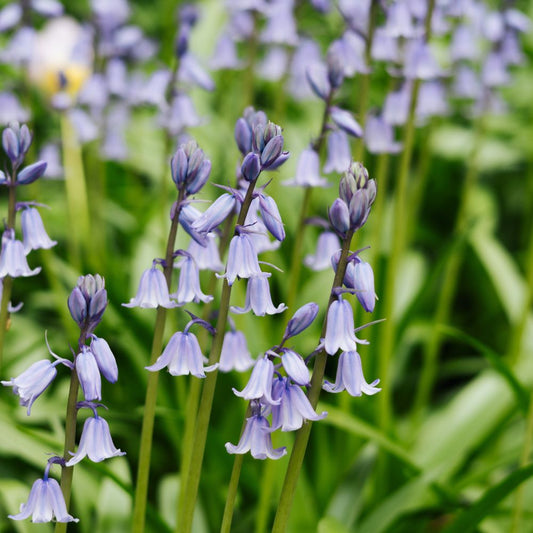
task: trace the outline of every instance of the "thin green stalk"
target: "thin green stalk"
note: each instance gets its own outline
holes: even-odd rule
[[[289,279],[288,283],[289,291],[287,298],[287,305],[288,309],[293,309],[295,305],[298,292],[301,269],[302,258],[301,258],[306,225],[305,224],[312,195],[313,188],[306,187],[300,211],[297,229],[294,241],[292,247],[291,265]],[[312,149],[319,155],[326,138],[328,130],[327,126],[329,118],[331,102],[335,90],[331,90],[327,97],[325,104],[320,132],[318,136],[312,145]]]
[[[65,423],[65,430],[64,451],[63,458],[67,461],[73,456],[69,453],[75,449],[76,441],[77,405],[79,383],[76,368],[72,368],[71,375]],[[71,491],[74,466],[68,467],[64,466],[62,469],[60,486],[65,500],[67,510],[70,506]],[[67,523],[56,522],[55,533],[65,533],[67,530]]]
[[[368,107],[368,103],[370,91],[371,71],[360,75],[360,90],[356,94],[358,104],[358,121],[364,129]],[[365,64],[368,68],[371,62],[371,50],[376,26],[377,12],[379,5],[379,0],[372,0],[370,8],[369,23],[368,32],[365,45]],[[359,139],[356,145],[354,156],[354,161],[361,161],[364,154],[364,143],[363,139]]]
[[[464,238],[468,222],[467,211],[469,200],[478,177],[478,167],[477,163],[484,134],[484,115],[478,118],[474,134],[474,142],[468,162],[468,169],[463,184],[459,201],[459,207],[453,234],[454,245],[451,250],[444,268],[443,280],[441,284],[431,331],[427,342],[424,348],[424,355],[419,386],[417,388],[413,411],[416,421],[429,400],[437,374],[438,364],[438,356],[442,340],[442,333],[439,329],[440,325],[448,321],[457,285],[459,270],[462,262],[464,247]]]
[[[239,482],[244,456],[243,454],[237,454],[235,457],[228,489],[224,511],[220,531],[220,533],[231,533],[231,526]]]
[[[137,533],[142,533],[145,527],[146,509],[151,459],[151,453],[157,394],[159,372],[149,372],[143,416],[140,444],[139,461],[132,519],[132,532]],[[165,259],[164,274],[167,284],[170,289],[173,266],[173,255],[178,227],[178,223],[180,208],[183,198],[183,192],[180,192],[177,202],[178,206],[173,216],[168,238]],[[167,311],[165,307],[158,307],[157,312],[150,359],[150,365],[153,365],[161,353],[162,349]]]
[[[282,533],[286,531],[299,475],[303,462],[312,426],[312,421],[307,421],[297,433],[287,469],[273,526],[272,533]],[[323,380],[328,356],[323,348],[316,357],[311,380],[311,384],[308,394],[308,398],[313,408],[317,406]],[[352,238],[354,231],[350,231],[343,241],[341,254],[332,286],[327,309],[335,299],[334,289],[341,286],[344,276]],[[321,339],[325,336],[327,324],[327,311],[321,334]]]
[[[408,117],[404,130],[404,144],[399,165],[399,170],[396,184],[393,217],[393,225],[391,251],[388,262],[385,283],[383,314],[387,319],[382,330],[381,343],[378,362],[378,374],[384,386],[378,398],[379,422],[380,427],[385,431],[390,430],[392,415],[392,385],[390,381],[390,364],[395,346],[397,324],[393,313],[395,301],[397,274],[404,249],[407,223],[408,203],[407,188],[414,143],[415,129],[415,114],[421,80],[415,79],[412,84]],[[430,40],[431,32],[431,21],[434,8],[435,0],[429,0],[425,22],[426,40]]]
[[[63,152],[63,160],[65,175],[65,180],[67,207],[69,219],[69,230],[67,234],[69,253],[69,262],[74,269],[80,271],[82,270],[82,251],[87,250],[91,241],[88,200],[80,146],[77,140],[77,135],[68,116],[63,112],[60,116],[60,124]]]
[[[262,471],[260,494],[257,510],[257,514],[255,528],[255,533],[266,533],[268,529],[267,525],[272,505],[271,504],[272,495],[275,483],[276,466],[274,461],[266,461]],[[235,457],[243,457],[243,455],[238,455]]]
[[[5,335],[9,327],[9,320],[10,318],[8,309],[12,291],[13,278],[11,276],[7,276],[2,280],[0,280],[3,284],[2,290],[3,289],[0,307],[0,372],[2,371],[3,365],[3,356],[5,339]],[[6,229],[14,229],[16,218],[16,186],[12,186],[8,188],[8,215]],[[16,182],[16,170],[13,170],[12,182]]]
[[[182,516],[185,502],[185,477],[190,468],[195,436],[196,421],[198,412],[198,408],[202,386],[202,380],[194,378],[192,378],[189,390],[185,414],[185,424],[182,442],[181,467],[182,477],[178,499],[177,516]],[[219,256],[223,258],[231,239],[231,230],[233,227],[233,217],[228,217],[224,224],[221,238],[219,244]],[[217,278],[215,274],[211,276],[207,294],[213,294],[216,288]],[[203,319],[207,321],[210,315],[213,301],[204,307]],[[206,330],[202,328],[201,334],[205,338],[200,338],[199,342],[201,346],[205,345]],[[180,524],[177,519],[175,529],[176,533],[180,533]]]
[[[217,370],[207,374],[204,383],[196,423],[194,444],[190,463],[186,478],[182,479],[187,482],[182,489],[185,494],[182,515],[177,517],[179,531],[183,533],[191,532],[200,479],[209,423],[218,374]],[[227,322],[231,292],[232,288],[224,278],[216,327],[216,332],[213,339],[208,364],[213,365],[219,361]],[[255,182],[251,182],[249,186],[238,217],[237,225],[243,226],[252,200]]]

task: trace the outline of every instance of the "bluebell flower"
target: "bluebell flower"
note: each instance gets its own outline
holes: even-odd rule
[[[482,22],[482,27],[483,33],[485,38],[491,42],[496,43],[501,41],[503,37],[505,31],[505,27],[504,18],[502,13],[498,11],[491,11],[486,13]]]
[[[480,53],[476,34],[472,25],[463,24],[456,27],[452,36],[450,47],[450,58],[455,62],[463,60],[468,61],[473,61],[477,59]]]
[[[476,100],[481,97],[483,89],[478,75],[472,68],[467,65],[459,65],[455,71],[455,74],[452,87],[453,94],[459,98],[471,99]]]
[[[193,239],[191,240],[187,250],[189,254],[193,257],[197,265],[200,270],[210,270],[215,272],[219,272],[225,268],[221,261],[217,243],[217,236],[213,233],[208,233],[206,236],[206,246],[201,246]]]
[[[350,217],[350,211],[348,206],[342,198],[336,198],[328,211],[328,217],[332,226],[339,235],[344,238],[351,226]]]
[[[321,52],[316,42],[310,39],[302,38],[293,54],[289,75],[288,90],[295,99],[300,100],[308,99],[312,97],[314,93],[308,82],[307,75],[307,70],[314,64],[320,63],[321,59]]]
[[[256,459],[278,459],[284,456],[287,452],[285,447],[274,449],[271,440],[271,429],[268,420],[264,417],[260,415],[254,415],[247,419],[246,425],[238,445],[234,445],[228,442],[225,446],[228,453],[233,454],[243,454],[249,452]]]
[[[409,111],[410,99],[410,83],[404,83],[400,89],[389,93],[385,100],[383,110],[383,118],[388,124],[395,125],[403,125],[406,123]]]
[[[84,395],[85,401],[101,400],[101,377],[96,359],[90,348],[86,346],[82,346],[80,353],[76,356],[75,363],[76,370]]]
[[[339,10],[347,22],[348,25],[356,31],[364,35],[368,31],[371,0],[359,0],[355,2],[352,0],[339,0],[338,3]]]
[[[145,367],[148,371],[158,371],[168,366],[168,372],[174,376],[191,374],[196,377],[201,378],[205,378],[205,372],[209,372],[214,370],[218,367],[218,363],[204,368],[204,357],[197,339],[195,335],[188,331],[188,327],[182,332],[176,332],[170,339],[162,354],[153,365]]]
[[[410,11],[406,1],[404,0],[398,0],[398,1],[390,5],[387,10],[387,16],[385,30],[390,37],[399,38],[397,37],[410,38],[416,36],[416,31],[413,25]]]
[[[161,111],[158,116],[158,123],[165,128],[172,136],[176,136],[186,128],[194,127],[201,124],[202,120],[197,113],[192,100],[187,94],[179,91],[172,99],[169,108]]]
[[[446,88],[440,81],[436,80],[423,82],[420,87],[416,108],[416,115],[418,119],[424,121],[431,117],[440,116],[445,116],[449,114],[449,106],[447,101]]]
[[[106,420],[97,415],[96,416],[87,418],[84,425],[77,452],[74,454],[70,452],[73,456],[70,460],[65,463],[68,468],[78,463],[87,456],[92,462],[100,462],[109,458],[127,454],[114,446],[110,433],[109,426]]]
[[[30,415],[32,405],[37,398],[42,394],[55,378],[57,374],[56,366],[60,363],[66,364],[64,359],[58,359],[53,362],[46,360],[41,360],[34,363],[19,376],[8,381],[1,381],[2,386],[13,386],[13,393],[19,396],[21,406],[27,406],[27,415]]]
[[[271,197],[264,194],[259,194],[259,208],[264,224],[273,237],[282,242],[285,238],[285,232],[279,211],[275,200]]]
[[[0,255],[0,279],[7,276],[16,277],[26,277],[36,275],[41,271],[41,267],[37,267],[31,271],[27,262],[24,246],[22,242],[14,238],[14,232],[11,230],[5,230],[2,239],[2,249]]]
[[[49,522],[54,519],[58,522],[77,522],[80,520],[68,514],[64,498],[58,482],[54,479],[48,477],[48,471],[45,471],[44,479],[39,479],[35,481],[30,492],[27,503],[21,504],[19,513],[15,515],[9,515],[9,518],[16,520],[23,520],[31,516],[34,523],[40,523]]]
[[[173,180],[179,190],[184,189],[188,195],[196,194],[205,184],[208,179],[211,169],[211,161],[205,157],[204,151],[200,149],[195,141],[190,141],[180,146],[174,155],[171,160],[171,171]]]
[[[226,271],[223,277],[226,277],[229,285],[231,286],[237,277],[242,278],[248,278],[261,274],[256,251],[251,238],[246,232],[242,231],[232,238],[230,243],[227,262]]]
[[[272,46],[267,52],[257,68],[258,75],[263,79],[270,81],[279,81],[287,71],[289,60],[289,55],[286,49],[280,46]]]
[[[93,334],[91,338],[90,350],[93,354],[100,372],[108,382],[115,383],[118,379],[118,369],[115,357],[110,348],[106,340],[102,338],[100,338]]]
[[[344,279],[344,283],[347,287],[356,291],[355,295],[366,312],[373,312],[375,305],[376,296],[374,288],[374,277],[372,268],[370,264],[357,257],[352,261],[348,261]]]
[[[18,24],[21,19],[23,11],[21,5],[14,3],[12,3],[7,5],[0,10],[0,33],[10,29],[14,27]]]
[[[393,126],[381,118],[376,116],[369,116],[365,125],[365,133],[364,137],[366,146],[368,151],[373,154],[380,153],[398,153],[402,148],[402,144],[393,140],[394,136]]]
[[[329,135],[327,139],[327,158],[322,171],[326,173],[336,172],[340,173],[345,171],[351,163],[351,154],[348,136],[343,130],[334,130]]]
[[[242,391],[238,391],[233,387],[233,391],[236,395],[247,400],[261,400],[263,404],[274,405],[278,405],[281,400],[275,400],[272,396],[272,385],[274,370],[274,366],[271,360],[266,355],[257,359],[248,382]]]
[[[328,58],[331,58],[331,52],[338,56],[339,61],[342,66],[344,76],[348,77],[352,77],[357,73],[369,74],[370,70],[365,60],[365,39],[353,31],[347,30],[340,39],[333,42],[328,50]],[[336,84],[337,88],[341,85]]]
[[[200,301],[207,303],[213,300],[213,296],[204,294],[200,287],[199,270],[194,258],[186,252],[184,252],[184,256],[179,265],[180,273],[177,292],[170,295],[172,298],[176,299],[179,305],[183,305],[190,302],[200,303]]]
[[[385,28],[376,28],[375,31],[371,51],[371,58],[375,61],[382,61],[390,63],[399,63],[399,49],[397,39],[388,35],[388,34]]]
[[[440,76],[442,72],[427,42],[421,39],[416,39],[408,43],[405,56],[404,69],[404,76],[408,79],[418,79],[427,80],[434,79]]]
[[[294,314],[287,324],[283,338],[286,340],[299,334],[309,327],[316,317],[318,313],[319,307],[315,302],[309,302],[298,309]]]
[[[0,92],[0,123],[1,125],[17,122],[22,123],[29,120],[29,113],[20,103],[16,96],[10,92]],[[47,158],[39,158],[43,160]]]
[[[31,250],[42,249],[48,249],[56,245],[58,241],[52,241],[46,232],[38,210],[33,207],[28,207],[23,210],[21,216],[21,223],[23,238],[24,253],[28,254]]]
[[[279,248],[281,242],[277,240],[270,241],[269,233],[263,221],[258,214],[259,201],[256,197],[252,201],[246,217],[245,226],[249,226],[251,230],[248,234],[253,244],[255,250],[258,255],[267,251],[273,251]]]
[[[295,46],[298,42],[298,36],[296,28],[296,23],[294,19],[293,8],[292,2],[287,2],[284,0],[275,0],[269,4],[268,8],[266,25],[261,33],[260,38],[262,42],[267,43]]]
[[[330,116],[333,121],[337,126],[348,134],[354,137],[361,137],[363,134],[363,129],[351,114],[347,111],[333,105],[330,110]]]
[[[234,306],[229,307],[231,311],[238,314],[246,313],[251,310],[257,316],[265,316],[265,314],[271,315],[280,313],[287,309],[286,305],[282,303],[277,307],[274,306],[271,298],[268,280],[270,273],[262,273],[251,276],[248,281],[245,305],[243,308]]]
[[[307,148],[302,151],[298,160],[297,168],[295,177],[290,180],[284,181],[283,184],[290,186],[313,187],[327,187],[330,185],[327,180],[320,176],[320,166],[319,157],[316,151],[311,148]]]
[[[159,306],[167,308],[177,307],[179,304],[170,300],[168,287],[163,272],[157,269],[154,262],[151,268],[144,271],[141,277],[137,293],[135,297],[131,299],[128,304],[121,304],[125,307],[156,308]]]
[[[510,80],[510,76],[506,65],[500,52],[490,52],[486,58],[482,68],[481,78],[484,85],[491,88],[496,87],[500,87],[509,84]]]
[[[219,370],[222,372],[228,372],[234,370],[241,372],[249,369],[254,363],[247,346],[246,339],[243,332],[234,330],[230,330],[225,333],[222,346],[219,364]]]
[[[236,70],[242,68],[242,64],[237,55],[237,51],[235,42],[228,33],[223,33],[219,38],[215,47],[215,51],[210,61],[210,66],[212,70],[219,70],[223,69]]]
[[[44,175],[47,167],[47,163],[43,161],[38,161],[25,167],[17,174],[16,185],[26,185],[32,183]]]
[[[525,61],[525,57],[520,44],[518,37],[515,32],[507,31],[501,43],[501,48],[500,50],[504,63],[508,65],[522,65]]]
[[[128,127],[128,123],[130,119],[130,113],[127,107],[119,102],[109,107],[105,120],[104,135],[100,149],[102,156],[108,160],[117,161],[123,161],[128,158],[129,152],[126,137],[126,132]]]
[[[309,65],[306,70],[306,78],[313,92],[320,98],[325,101],[327,101],[332,90],[328,77],[328,72],[327,68],[323,63],[316,62]]]
[[[238,204],[236,194],[223,193],[209,206],[207,210],[196,219],[191,225],[194,230],[200,233],[209,233],[215,229],[234,211]]]
[[[28,128],[24,123],[21,127],[18,123],[12,123],[2,131],[2,145],[5,152],[12,164],[14,168],[18,168],[22,163],[32,141],[32,136]]]
[[[324,342],[325,351],[332,356],[340,349],[343,351],[355,351],[358,343],[368,343],[356,338],[354,331],[354,320],[352,307],[348,301],[339,296],[336,300],[333,301],[328,311],[326,332]]]
[[[301,355],[290,349],[284,348],[282,351],[281,358],[282,366],[289,377],[297,384],[302,386],[306,386],[310,384],[310,374],[306,364]]]
[[[270,431],[280,429],[285,432],[297,430],[301,428],[305,420],[310,420],[315,421],[323,419],[327,416],[327,412],[317,414],[312,407],[307,397],[299,385],[291,384],[289,379],[285,378],[280,378],[275,380],[273,387],[273,396],[280,400],[280,404],[272,406],[272,427]]]
[[[61,161],[59,149],[56,144],[49,143],[44,145],[41,149],[39,153],[39,159],[47,162],[46,170],[44,176],[45,178],[56,179],[60,178],[64,176],[64,172]]]
[[[341,248],[339,239],[336,234],[331,231],[325,231],[320,234],[318,239],[316,251],[314,255],[307,255],[304,260],[304,264],[309,268],[315,271],[319,271],[327,269],[331,267],[331,258],[335,252],[336,252]]]
[[[179,214],[179,222],[183,228],[198,244],[202,246],[206,246],[207,242],[205,235],[206,234],[200,233],[193,228],[192,225],[202,214],[201,212],[194,207],[189,203],[184,204],[186,205],[182,205]]]
[[[335,384],[332,384],[326,380],[322,388],[328,392],[335,393],[341,392],[345,390],[352,396],[361,396],[362,394],[371,395],[378,393],[381,389],[376,387],[379,382],[378,378],[370,384],[367,383],[363,374],[361,360],[356,350],[342,352],[339,357]]]
[[[180,80],[194,84],[207,91],[211,91],[216,87],[211,77],[204,69],[193,55],[189,52],[185,53],[180,60],[179,74],[178,75]]]

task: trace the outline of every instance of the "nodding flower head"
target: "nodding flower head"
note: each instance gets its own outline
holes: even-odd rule
[[[26,257],[24,250],[24,246],[22,242],[14,238],[14,230],[8,229],[2,234],[2,249],[0,255],[0,279],[6,276],[15,277],[26,277],[35,275],[39,273],[41,268],[30,269]]]
[[[92,333],[100,321],[107,306],[107,293],[104,278],[98,274],[93,276],[89,274],[78,278],[77,286],[73,290],[70,295],[68,301],[68,306],[72,317],[81,329],[85,330],[87,334]]]
[[[178,306],[178,303],[170,300],[168,288],[165,277],[162,271],[156,268],[155,260],[151,268],[143,272],[141,278],[136,296],[130,300],[128,304],[121,304],[125,307],[155,308],[159,307],[172,308]]]

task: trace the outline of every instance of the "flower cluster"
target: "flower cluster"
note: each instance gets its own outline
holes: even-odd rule
[[[82,276],[68,298],[68,305],[71,316],[80,328],[77,352],[74,356],[73,361],[61,358],[52,353],[56,360],[52,362],[45,360],[38,361],[17,377],[0,383],[5,386],[12,386],[15,394],[19,396],[21,405],[26,406],[29,416],[33,402],[48,388],[57,375],[56,367],[61,364],[70,369],[75,383],[79,382],[85,399],[77,403],[77,409],[87,408],[92,410],[93,416],[86,419],[77,452],[67,449],[63,457],[54,456],[48,462],[43,479],[37,480],[32,487],[27,503],[22,505],[20,514],[9,516],[15,520],[21,520],[32,516],[32,522],[46,522],[54,519],[59,522],[77,521],[67,511],[61,490],[56,480],[47,478],[51,464],[58,464],[64,467],[74,466],[87,456],[95,463],[113,457],[125,454],[114,446],[107,421],[98,415],[97,409],[104,406],[97,402],[101,400],[101,375],[112,384],[118,380],[118,370],[115,358],[106,340],[96,336],[93,332],[100,322],[107,305],[107,294],[103,278],[99,274]],[[75,431],[76,417],[69,419],[67,415],[67,433],[71,429]],[[77,399],[77,386],[74,393]]]

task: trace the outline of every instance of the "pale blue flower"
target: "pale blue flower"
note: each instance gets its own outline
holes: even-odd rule
[[[233,237],[230,243],[225,276],[230,286],[232,285],[237,277],[242,278],[248,278],[261,274],[256,251],[251,238],[247,233],[242,232]]]
[[[188,254],[183,257],[183,260],[179,263],[180,273],[177,292],[169,296],[176,299],[179,305],[183,305],[190,302],[200,303],[201,302],[207,303],[213,300],[213,296],[204,294],[200,287],[199,270],[194,258]]]
[[[349,167],[351,160],[351,154],[348,136],[343,130],[334,130],[329,135],[327,139],[327,158],[323,170],[326,173],[330,173],[334,171],[340,173],[344,172]]]
[[[41,267],[37,267],[31,271],[27,262],[27,261],[23,243],[11,236],[11,232],[8,230],[4,232],[2,240],[2,250],[0,254],[0,278],[4,278],[5,276],[18,277],[26,277],[36,275],[41,271]]]
[[[100,338],[93,334],[91,340],[90,349],[93,354],[100,372],[108,382],[115,383],[118,379],[118,369],[115,357],[110,348],[106,340],[102,338]]]
[[[109,426],[106,420],[96,415],[97,416],[86,418],[77,452],[73,456],[66,464],[68,468],[78,463],[87,456],[92,462],[100,462],[108,458],[125,455],[125,453],[115,447],[110,434]]]
[[[75,364],[76,370],[84,396],[86,401],[101,400],[101,378],[96,358],[88,346],[82,346],[82,350],[76,357]]]
[[[248,281],[245,305],[244,307],[231,306],[230,310],[235,313],[240,314],[246,313],[251,310],[257,316],[265,316],[265,314],[271,315],[280,313],[287,309],[286,305],[282,303],[276,308],[272,302],[268,280],[271,275],[270,273],[261,273],[250,277]]]
[[[33,207],[24,208],[21,214],[21,223],[23,238],[24,251],[27,255],[31,250],[42,249],[48,249],[56,245],[58,241],[52,241],[46,232],[40,215],[37,209]]]
[[[290,349],[284,348],[281,357],[282,366],[289,377],[296,383],[302,386],[306,386],[310,384],[310,374],[305,362],[301,355]]]
[[[232,370],[236,370],[242,372],[249,369],[254,363],[247,346],[246,339],[244,333],[240,331],[227,331],[224,336],[219,363],[219,370],[222,372],[228,372]]]
[[[228,453],[233,454],[243,454],[249,452],[256,459],[278,459],[285,455],[287,452],[285,447],[274,449],[271,440],[271,429],[268,420],[264,417],[260,415],[256,415],[247,419],[246,425],[238,445],[234,445],[228,442],[225,446]]]
[[[238,391],[233,387],[233,391],[236,395],[247,400],[261,399],[264,404],[275,405],[280,404],[280,400],[276,400],[272,398],[272,385],[274,370],[274,366],[271,360],[266,355],[257,360],[251,374],[249,381],[242,391]]]
[[[336,234],[331,231],[325,231],[319,235],[316,251],[314,255],[307,255],[304,259],[304,264],[309,268],[315,271],[319,271],[327,269],[331,267],[331,258],[335,252],[337,252],[340,248],[340,241]]]
[[[193,239],[191,240],[187,250],[189,254],[193,257],[197,265],[200,270],[210,270],[215,272],[219,272],[225,268],[221,261],[217,243],[217,238],[215,233],[208,233],[206,236],[206,246],[201,246]]]
[[[327,416],[327,412],[317,414],[312,407],[307,397],[299,385],[291,384],[289,379],[285,378],[275,379],[273,386],[273,396],[280,400],[280,404],[272,406],[272,431],[279,429],[284,432],[297,430],[301,428],[305,420],[310,420],[314,421],[322,419]]]
[[[309,327],[316,317],[318,313],[319,307],[315,302],[309,302],[298,309],[294,314],[287,324],[283,338],[286,340],[297,335]]]
[[[23,520],[31,516],[34,523],[40,523],[49,522],[54,519],[58,522],[77,522],[80,520],[68,514],[64,498],[58,482],[54,478],[49,478],[46,471],[44,479],[39,479],[35,481],[30,492],[27,503],[21,504],[20,513],[8,517],[14,520]]]
[[[298,160],[295,177],[290,180],[284,181],[283,184],[289,186],[314,187],[327,187],[330,185],[326,179],[320,176],[320,166],[319,157],[316,151],[311,148],[307,148],[302,151]]]
[[[134,299],[133,297],[128,304],[121,304],[125,307],[156,308],[159,306],[167,308],[172,308],[178,306],[179,304],[170,300],[168,288],[163,272],[156,268],[154,263],[151,268],[144,271],[141,277],[137,293]]]
[[[348,301],[339,296],[336,300],[333,301],[328,311],[324,348],[328,354],[333,355],[340,349],[344,351],[356,351],[356,343],[366,343],[368,342],[357,339],[354,332],[354,320],[352,307]]]
[[[158,371],[168,366],[168,372],[174,376],[191,374],[196,377],[201,378],[205,378],[205,372],[209,372],[214,370],[218,367],[218,363],[204,368],[204,357],[197,339],[195,335],[189,332],[186,326],[185,331],[175,333],[169,341],[162,354],[153,365],[145,367],[148,371]]]
[[[326,380],[322,388],[328,392],[337,393],[346,390],[352,396],[361,396],[362,394],[371,395],[378,393],[381,389],[376,387],[379,382],[379,378],[369,384],[366,381],[363,374],[361,360],[356,350],[343,352],[339,357],[335,385]]]

